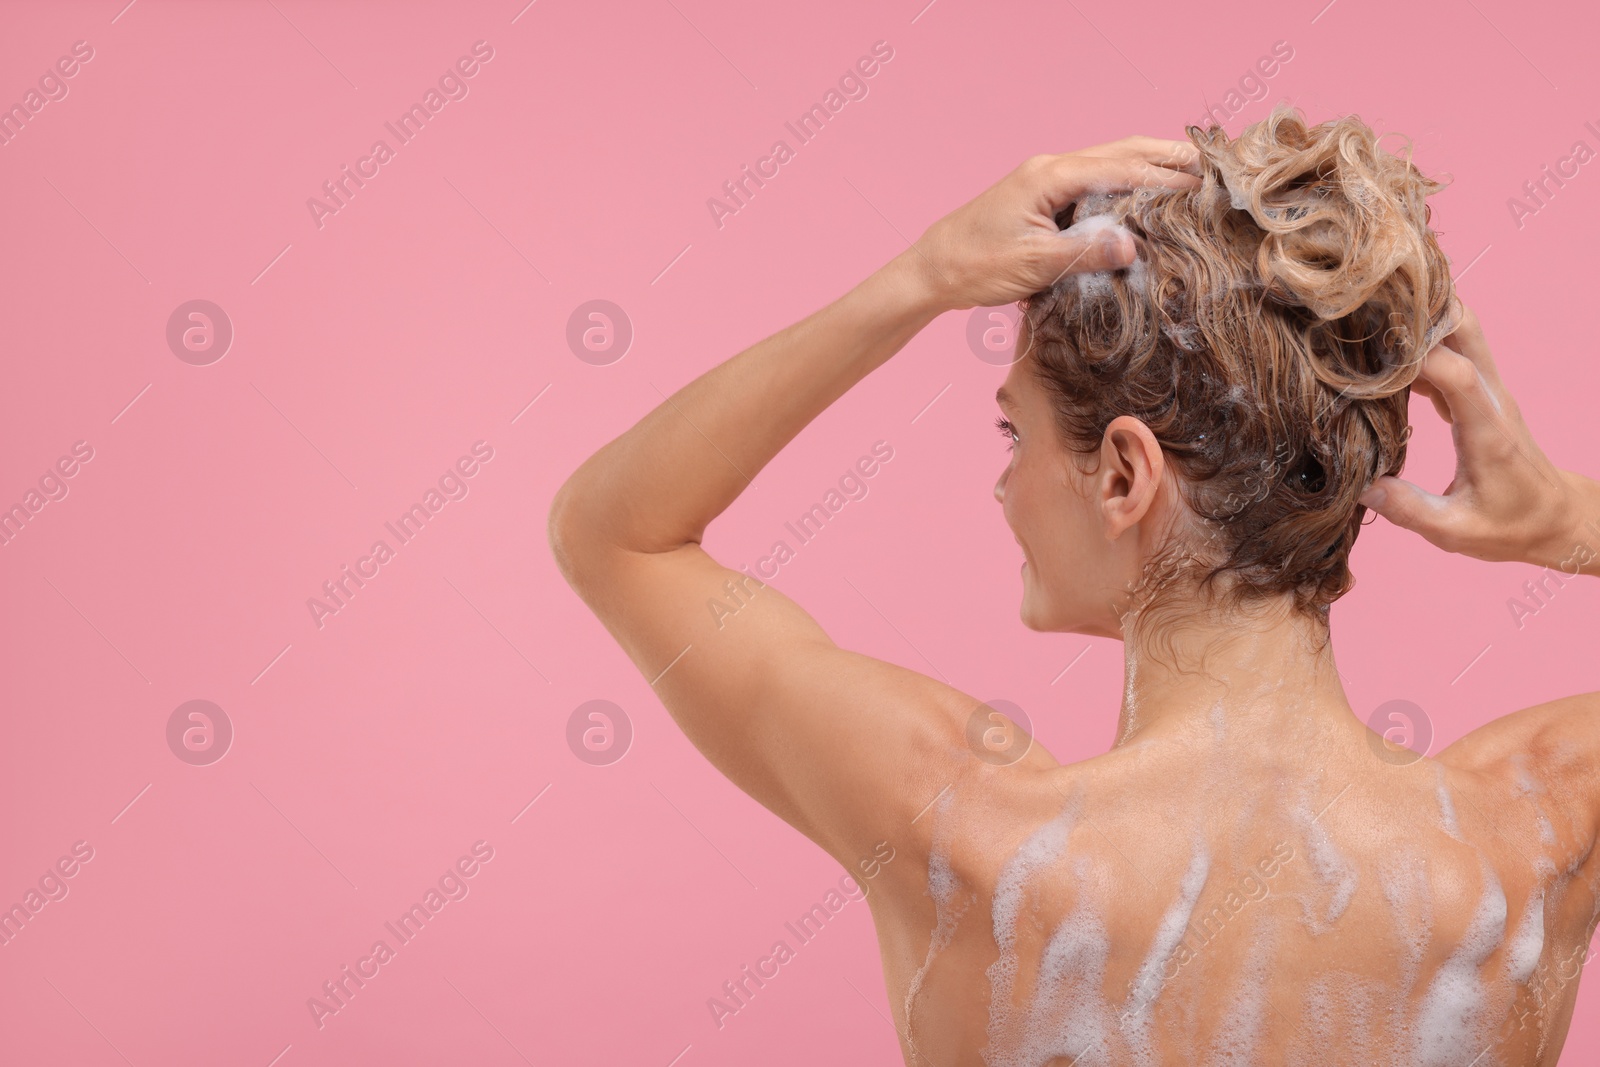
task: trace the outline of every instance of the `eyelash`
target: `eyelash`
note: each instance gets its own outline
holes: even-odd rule
[[[994,425],[998,432],[1011,440],[1007,447],[1008,452],[1013,449],[1018,435],[1013,424],[1003,416],[996,417]]]

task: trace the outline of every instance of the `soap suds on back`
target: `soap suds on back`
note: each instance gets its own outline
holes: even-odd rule
[[[1080,905],[1059,924],[1042,954],[1035,993],[1024,1025],[1022,1038],[1009,1058],[990,1058],[995,1067],[1031,1067],[1065,1057],[1079,1067],[1097,1067],[1110,1062],[1112,1037],[1116,1028],[1116,1016],[1101,990],[1112,946],[1103,923],[1090,907]]]
[[[960,886],[958,878],[951,869],[948,855],[936,849],[930,857],[929,874],[929,895],[934,899],[936,923],[924,961],[912,978],[905,997],[905,1015],[909,1026],[916,999],[936,957],[951,943],[958,922],[965,910],[965,905],[957,906],[956,896]]]
[[[1312,816],[1308,808],[1299,805],[1295,813],[1303,828],[1307,841],[1311,872],[1328,893],[1326,908],[1321,912],[1308,901],[1302,900],[1303,919],[1314,935],[1319,935],[1330,930],[1348,906],[1357,886],[1357,874],[1354,867],[1335,846],[1325,827]]]
[[[1271,964],[1276,942],[1269,926],[1254,937],[1238,981],[1238,987],[1214,1034],[1205,1067],[1253,1067],[1262,1061],[1257,1047],[1267,1015],[1266,993],[1272,984]]]
[[[1508,973],[1512,981],[1520,984],[1526,983],[1533,973],[1543,952],[1545,931],[1544,926],[1544,893],[1542,889],[1536,889],[1530,899],[1508,946],[1506,962]]]
[[[1369,1064],[1384,1062],[1378,1047],[1379,1029],[1386,1029],[1381,1006],[1386,1000],[1383,983],[1363,975],[1335,970],[1317,977],[1307,989],[1304,1014],[1297,1049],[1309,1048],[1309,1057],[1293,1056],[1290,1062],[1327,1063],[1329,1049],[1339,1049],[1338,1062]]]
[[[924,961],[913,976],[906,993],[904,1004],[908,1043],[913,1044],[913,1012],[917,997],[936,957],[951,943],[957,925],[970,901],[957,901],[957,895],[963,888],[950,863],[947,817],[955,796],[954,791],[947,791],[938,802],[934,814],[934,841],[929,860],[929,894],[935,905],[935,925]]]
[[[1019,964],[1016,942],[1017,923],[1030,879],[1056,861],[1064,850],[1073,821],[1073,808],[1069,808],[1029,836],[1000,869],[993,895],[992,906],[993,936],[1000,956],[987,970],[991,988],[988,1031],[992,1048],[999,1050],[1006,1046],[1012,1021],[1013,997]]]
[[[1508,905],[1499,880],[1486,861],[1483,866],[1484,888],[1474,915],[1454,953],[1440,966],[1422,999],[1413,1028],[1413,1052],[1409,1061],[1421,1067],[1458,1067],[1481,1053],[1491,1020],[1487,1018],[1487,990],[1478,970],[1502,941]]]
[[[1123,1010],[1123,1024],[1135,1062],[1144,1065],[1155,1064],[1156,1058],[1150,1035],[1151,1012],[1147,1010],[1159,995],[1164,984],[1163,974],[1166,963],[1187,930],[1197,901],[1207,879],[1210,863],[1209,854],[1203,842],[1196,841],[1191,861],[1180,883],[1179,895],[1162,916],[1151,945],[1133,981],[1132,990]]]
[[[1403,850],[1385,856],[1379,863],[1379,882],[1395,923],[1396,933],[1403,947],[1400,971],[1399,992],[1402,997],[1408,997],[1417,980],[1420,964],[1431,939],[1433,906],[1431,886],[1428,877],[1425,858],[1415,851]]]
[[[1455,808],[1447,786],[1443,765],[1436,765],[1437,775],[1436,792],[1441,811],[1441,819],[1444,830],[1450,836],[1459,840],[1461,836]]]

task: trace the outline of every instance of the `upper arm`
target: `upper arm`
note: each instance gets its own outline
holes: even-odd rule
[[[809,614],[772,586],[718,564],[695,542],[667,552],[649,553],[609,548],[589,566],[571,569],[573,584],[638,667],[692,743],[734,783],[850,867],[878,840],[899,847],[922,835],[912,822],[970,760],[964,741],[966,718],[980,703],[950,686],[913,671],[837,647]]]
[[[1600,826],[1600,693],[1588,693],[1552,701],[1502,716],[1468,733],[1439,753],[1438,760],[1454,766],[1504,777],[1520,792],[1532,786],[1547,794],[1553,803],[1546,807],[1546,814],[1564,824],[1565,835],[1585,849],[1592,847]]]

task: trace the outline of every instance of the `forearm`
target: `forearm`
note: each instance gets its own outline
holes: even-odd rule
[[[1600,575],[1600,482],[1570,471],[1560,471],[1567,490],[1568,507],[1567,514],[1561,524],[1563,528],[1546,546],[1540,557],[1530,561],[1571,574]]]
[[[699,540],[708,524],[733,502],[763,467],[814,418],[870,372],[888,360],[941,311],[915,252],[907,251],[822,309],[716,366],[682,388],[580,466],[558,493],[551,512],[551,534],[567,542],[645,552],[665,551]]]

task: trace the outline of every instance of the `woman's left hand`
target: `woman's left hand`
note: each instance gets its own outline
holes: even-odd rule
[[[1113,269],[1130,265],[1135,254],[1132,238],[1123,228],[1100,225],[1059,229],[1054,220],[1059,210],[1087,194],[1116,192],[1141,187],[1188,189],[1199,186],[1199,152],[1191,143],[1138,136],[1064,154],[1033,156],[978,197],[933,224],[908,252],[939,308],[947,310],[1007,304],[1048,288],[1067,273]]]

